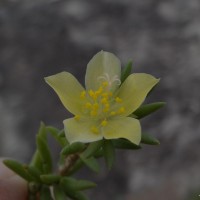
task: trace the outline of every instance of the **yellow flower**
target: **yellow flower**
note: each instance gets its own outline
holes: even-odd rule
[[[45,78],[46,82],[53,88],[58,95],[61,101],[67,110],[74,114],[75,117],[64,120],[64,124],[66,137],[70,143],[77,142],[91,142],[103,139],[103,138],[108,139],[125,138],[134,143],[139,145],[141,138],[141,129],[140,122],[136,119],[128,116],[131,114],[142,104],[149,91],[157,84],[159,80],[148,74],[140,73],[129,75],[125,81],[121,84],[120,78],[121,74],[121,67],[120,60],[112,53],[101,51],[94,56],[87,65],[85,80],[85,89],[70,72],[62,72]]]

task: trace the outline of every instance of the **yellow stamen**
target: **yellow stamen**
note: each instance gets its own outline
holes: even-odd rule
[[[96,134],[100,132],[99,131],[97,127],[96,126],[92,126],[94,127],[91,127],[91,131]]]
[[[94,93],[98,96],[102,93],[103,89],[100,85],[99,89]]]
[[[116,112],[112,111],[110,114],[110,116],[112,116],[116,115]]]
[[[108,101],[108,99],[104,97],[104,98],[101,99],[101,103],[106,104]]]
[[[106,119],[101,122],[101,126],[106,126],[108,122],[107,121]]]
[[[108,86],[108,82],[106,81],[105,80],[102,84],[102,86],[107,87]]]
[[[124,107],[121,107],[120,109],[119,107],[118,114],[121,114],[125,112],[125,108]]]
[[[98,116],[96,115],[98,114],[96,110],[92,110],[90,113],[90,115],[94,117],[94,116]]]
[[[106,103],[105,106],[106,109],[109,109],[110,108],[110,104],[108,103]]]
[[[105,92],[101,94],[103,97],[108,98],[109,97],[109,93],[107,92]]]
[[[90,89],[88,93],[90,97],[94,100],[98,99],[97,98],[97,94],[94,94],[96,93],[92,90],[91,91]]]
[[[84,99],[86,95],[86,91],[82,91],[80,95],[81,99]]]
[[[93,106],[93,110],[98,110],[99,106],[99,104],[98,103],[94,103]]]
[[[108,103],[104,104],[104,107],[103,112],[109,112],[110,108],[110,104],[107,102]]]
[[[121,103],[122,101],[122,99],[118,97],[116,97],[115,100],[117,103]]]
[[[109,96],[112,97],[113,95],[113,93],[111,92],[109,92]]]
[[[80,120],[80,116],[79,115],[75,115],[74,118],[75,120],[79,121]]]
[[[92,104],[88,102],[85,104],[86,109],[87,108],[91,108],[92,106]]]

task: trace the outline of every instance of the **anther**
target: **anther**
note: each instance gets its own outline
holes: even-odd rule
[[[79,115],[75,115],[74,118],[75,120],[79,121],[80,120],[80,116]]]
[[[118,97],[116,97],[115,100],[117,103],[121,103],[122,101],[122,99]]]
[[[86,91],[82,91],[80,95],[80,96],[82,99],[85,98],[86,94]]]
[[[120,107],[122,108],[119,108],[118,113],[121,114],[125,112],[125,108],[124,107]]]
[[[94,117],[94,116],[98,116],[96,115],[98,114],[96,110],[92,110],[90,113],[90,115]]]
[[[85,104],[85,107],[89,109],[90,108],[92,107],[92,104],[88,102]]]
[[[107,121],[106,119],[101,122],[101,126],[106,126],[108,122]]]
[[[104,98],[101,99],[101,103],[106,104],[108,101],[108,99],[104,97]]]
[[[108,85],[108,83],[109,82],[105,81],[101,84],[105,87],[109,86]]]
[[[112,111],[110,114],[110,116],[112,116],[116,115],[116,112]]]
[[[99,131],[97,127],[96,126],[92,126],[94,127],[91,127],[91,131],[96,134],[100,132]]]

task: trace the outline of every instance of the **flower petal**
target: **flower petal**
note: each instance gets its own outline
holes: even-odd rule
[[[63,121],[65,129],[65,134],[67,139],[70,143],[77,142],[84,142],[84,143],[96,141],[102,139],[103,137],[101,133],[96,133],[92,132],[92,128],[97,126],[98,125],[96,121],[89,119],[91,120],[85,120],[83,119],[77,120],[73,118],[71,118]]]
[[[58,95],[61,101],[66,108],[68,110],[72,113],[76,115],[79,115],[83,113],[81,112],[86,100],[82,99],[81,98],[80,96],[82,91],[86,91],[85,90],[73,75],[67,72],[62,72],[55,75],[50,76],[45,78],[45,80],[54,90]]]
[[[116,78],[120,79],[121,73],[121,64],[119,59],[113,54],[108,52],[102,51],[101,51],[95,55],[90,61],[87,66],[86,74],[85,79],[86,90],[97,90],[103,81],[105,80],[101,79],[101,77],[103,77],[106,75],[111,81]],[[119,86],[119,82],[118,81],[114,81],[112,84],[112,89],[114,90]]]
[[[131,114],[134,111],[142,104],[150,90],[159,82],[159,79],[157,79],[154,77],[148,74],[142,73],[139,73],[135,74],[131,74],[123,83],[119,89],[117,96],[122,99],[122,103],[119,105],[124,108],[124,112],[119,116],[127,116]]]
[[[107,139],[112,139],[123,138],[127,139],[133,143],[138,145],[140,143],[141,137],[141,129],[140,122],[136,119],[130,117],[126,117],[124,118],[114,118],[108,122],[108,124],[102,129],[103,133],[103,136]]]

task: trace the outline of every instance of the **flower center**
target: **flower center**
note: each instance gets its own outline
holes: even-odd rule
[[[86,102],[83,107],[83,113],[88,116],[99,122],[99,124],[100,125],[91,127],[91,131],[94,133],[98,133],[99,132],[99,128],[105,127],[107,125],[108,121],[109,118],[122,114],[125,112],[125,108],[121,105],[123,101],[120,97],[114,95],[111,91],[110,89],[113,83],[113,82],[117,81],[119,83],[120,80],[115,77],[111,79],[110,80],[109,76],[105,75],[105,77],[99,77],[99,81],[101,78],[101,84],[97,90],[82,91],[79,97],[85,101],[86,99]],[[75,119],[79,120],[80,118],[79,116],[75,116]]]
[[[99,90],[93,91],[95,90],[83,91],[80,95],[80,97],[83,99],[87,98],[87,101],[84,106],[83,111],[83,112],[91,117],[101,119],[106,119],[109,117],[114,116],[118,114],[122,114],[125,110],[123,106],[120,106],[120,105],[123,101],[122,99],[118,97],[114,97],[113,94],[114,93],[109,90],[110,87],[108,82],[106,81],[104,81],[98,89]]]

